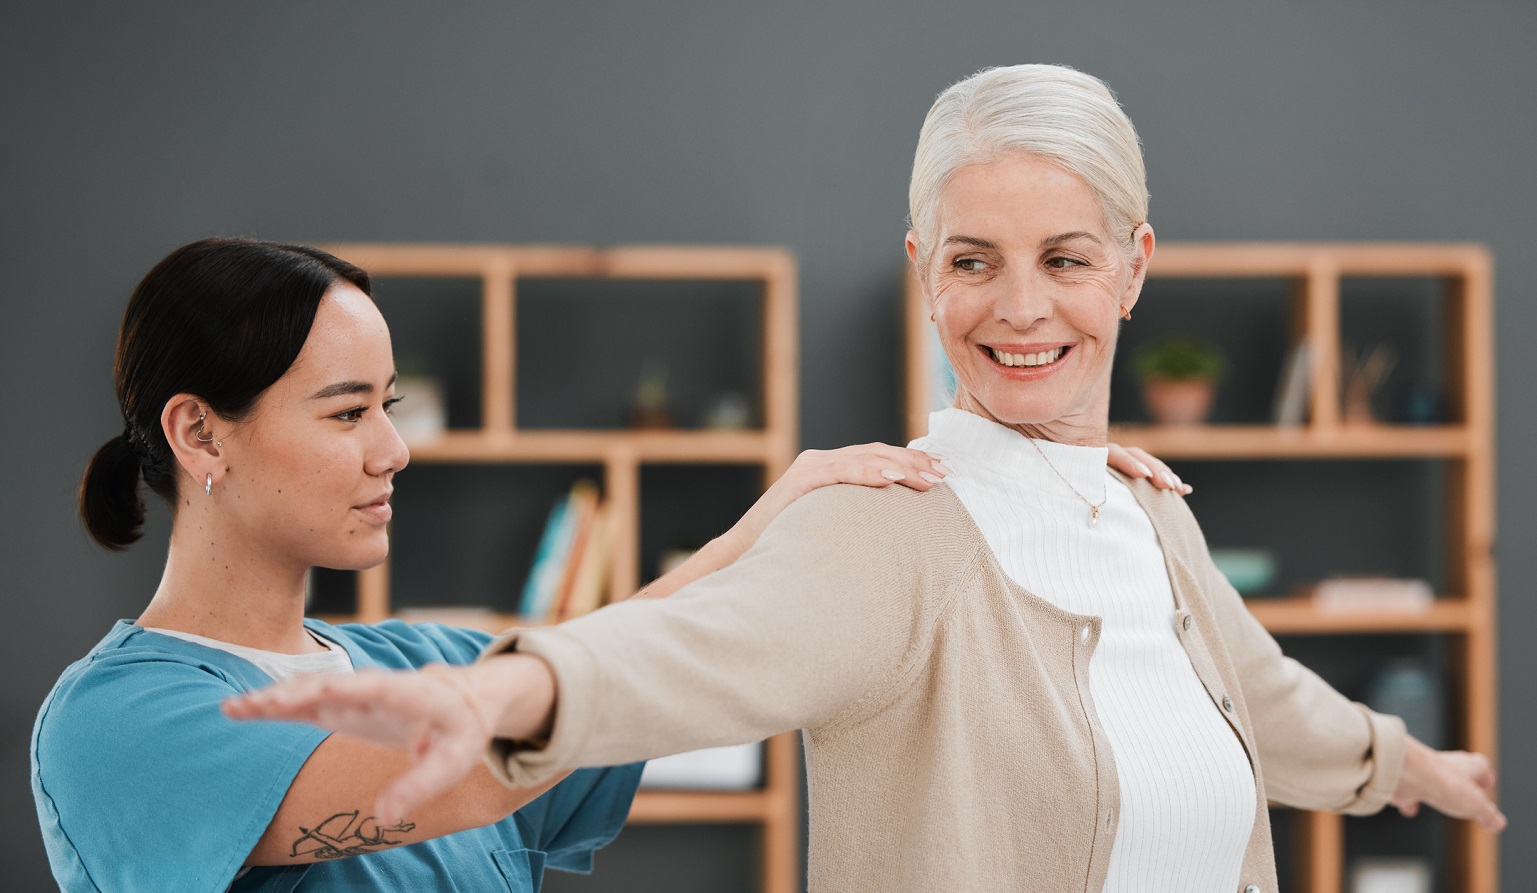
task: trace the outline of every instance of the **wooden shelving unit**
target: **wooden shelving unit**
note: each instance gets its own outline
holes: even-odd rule
[[[1482,246],[1459,244],[1226,244],[1160,244],[1149,270],[1149,278],[1279,280],[1291,284],[1292,341],[1307,343],[1310,357],[1309,421],[1301,426],[1207,425],[1184,427],[1112,425],[1113,440],[1142,447],[1163,459],[1280,460],[1359,459],[1432,459],[1446,462],[1447,582],[1454,594],[1441,594],[1427,612],[1323,611],[1306,597],[1252,600],[1249,607],[1267,628],[1277,634],[1443,633],[1451,638],[1452,703],[1459,706],[1453,729],[1456,746],[1496,756],[1496,635],[1494,541],[1494,407],[1491,258]],[[1340,283],[1348,277],[1437,279],[1443,284],[1443,358],[1450,424],[1428,427],[1349,423],[1341,417]],[[1297,877],[1304,893],[1340,893],[1345,875],[1344,818],[1333,814],[1297,812]],[[907,374],[906,413],[908,438],[921,436],[934,403],[930,388],[933,342],[927,308],[914,280],[908,277],[905,297]],[[1474,893],[1494,893],[1499,889],[1496,839],[1466,822],[1454,822],[1451,868],[1454,889]]]
[[[646,246],[606,248],[545,246],[339,244],[325,249],[381,278],[396,277],[477,279],[481,282],[482,426],[472,430],[451,430],[438,441],[411,445],[412,463],[601,464],[603,495],[614,511],[613,556],[609,598],[624,598],[640,586],[640,470],[645,464],[761,466],[765,487],[787,469],[798,451],[796,266],[793,256],[783,249],[744,247]],[[743,431],[679,430],[656,431],[527,429],[518,427],[515,400],[518,281],[532,279],[688,280],[750,281],[762,284],[762,427]],[[748,791],[641,791],[634,802],[629,821],[649,823],[740,823],[757,825],[761,833],[758,887],[764,893],[789,893],[800,888],[798,780],[795,736],[786,733],[765,742],[763,787]],[[358,573],[356,614],[332,620],[376,622],[392,616],[389,563]],[[519,622],[514,615],[488,614],[479,617],[445,616],[444,620],[499,631]],[[431,619],[431,613],[416,611],[412,620]]]

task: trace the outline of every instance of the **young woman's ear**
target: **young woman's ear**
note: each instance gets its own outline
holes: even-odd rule
[[[223,478],[224,465],[220,455],[223,447],[222,436],[228,429],[228,424],[210,410],[205,402],[193,395],[183,393],[172,397],[161,411],[161,423],[169,446],[184,474],[179,491],[193,485],[207,492]]]

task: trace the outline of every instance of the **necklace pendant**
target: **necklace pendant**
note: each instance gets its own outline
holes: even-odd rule
[[[1090,505],[1092,514],[1091,519],[1091,529],[1097,529],[1097,525],[1099,513],[1099,506]]]

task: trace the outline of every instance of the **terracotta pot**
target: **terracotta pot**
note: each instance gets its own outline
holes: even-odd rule
[[[1143,382],[1144,398],[1148,411],[1156,423],[1170,425],[1190,425],[1203,423],[1210,413],[1215,391],[1213,383],[1203,379],[1149,379]]]

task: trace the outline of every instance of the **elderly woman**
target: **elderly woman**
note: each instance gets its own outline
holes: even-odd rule
[[[942,453],[954,473],[928,493],[836,487],[812,493],[787,509],[743,558],[662,602],[620,605],[558,628],[508,633],[476,667],[435,677],[363,676],[333,682],[297,680],[229,704],[233,716],[303,719],[412,750],[415,766],[381,796],[380,815],[409,815],[475,764],[489,741],[492,767],[511,784],[532,785],[569,766],[618,762],[804,729],[811,802],[811,887],[816,890],[1061,890],[1274,891],[1277,885],[1266,802],[1360,814],[1392,804],[1412,813],[1422,801],[1497,831],[1505,821],[1488,797],[1494,779],[1483,756],[1433,751],[1407,736],[1401,722],[1351,703],[1282,653],[1213,565],[1198,526],[1179,496],[1106,471],[1109,376],[1120,322],[1135,307],[1154,246],[1137,135],[1105,85],[1061,66],[1019,66],[985,71],[950,88],[933,105],[920,135],[910,191],[913,228],[906,244],[959,384],[955,407],[936,414],[920,447]]]

